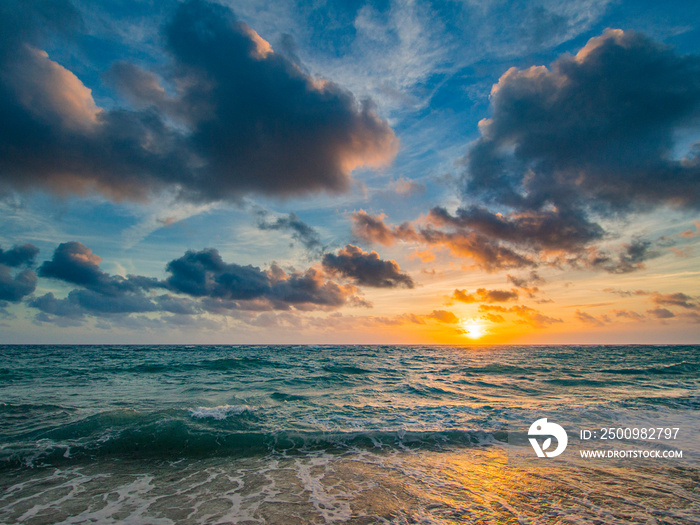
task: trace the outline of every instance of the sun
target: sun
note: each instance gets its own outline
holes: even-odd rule
[[[477,339],[481,337],[487,333],[486,328],[481,324],[475,320],[471,319],[462,322],[462,325],[465,331],[464,335],[472,339]]]

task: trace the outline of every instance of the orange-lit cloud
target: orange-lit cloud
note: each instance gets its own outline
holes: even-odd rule
[[[18,101],[28,110],[41,120],[58,119],[63,127],[75,131],[87,132],[93,129],[99,122],[99,117],[102,111],[96,104],[89,89],[72,72],[50,59],[47,52],[27,45],[20,52],[26,59],[21,63],[16,63],[11,66],[7,74],[15,90]]]
[[[488,290],[484,288],[478,288],[475,293],[469,293],[465,290],[461,290],[457,289],[453,292],[452,299],[460,302],[469,303],[483,302],[490,303],[498,302],[517,301],[518,297],[517,291],[513,289],[509,290]]]
[[[690,229],[689,229],[680,234],[682,238],[692,238],[696,237],[700,235],[700,221],[696,220],[695,222],[694,220],[695,232]]]

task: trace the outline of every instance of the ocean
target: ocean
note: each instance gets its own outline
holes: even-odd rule
[[[251,524],[383,523],[390,524],[681,524],[700,523],[700,428],[700,346],[0,346],[0,523]],[[543,418],[560,425],[568,433],[568,448],[559,457],[539,458],[533,449],[509,439]],[[683,458],[629,457],[586,459],[579,452],[585,448],[611,450],[682,451]]]

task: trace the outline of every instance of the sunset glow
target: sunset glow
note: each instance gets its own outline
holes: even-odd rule
[[[55,22],[32,3],[0,12],[7,35],[0,43],[0,114],[13,116],[17,131],[0,137],[0,321],[5,342],[380,343],[596,343],[700,342],[700,176],[697,152],[700,145],[700,58],[695,33],[683,30],[694,16],[650,15],[645,23],[619,5],[613,18],[605,0],[549,13],[553,7],[509,9],[509,2],[410,3],[326,5],[318,10],[284,1],[278,10],[263,2],[166,2],[155,17],[146,3],[131,14],[109,5],[61,3]],[[100,34],[88,31],[84,20],[99,21]]]
[[[457,524],[496,523],[698,523],[700,454],[700,110],[700,2],[611,0],[160,0],[0,0],[0,481],[0,523],[412,523]]]
[[[474,320],[469,320],[462,323],[462,325],[464,328],[466,336],[471,339],[478,339],[485,335],[487,332],[484,326],[478,322]]]

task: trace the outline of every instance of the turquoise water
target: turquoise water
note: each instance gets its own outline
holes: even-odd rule
[[[700,402],[700,346],[463,347],[386,346],[0,346],[0,523],[700,523],[700,465],[693,453]],[[508,432],[544,416],[575,429],[674,422],[685,441],[662,444],[686,447],[684,459],[642,462],[575,462],[555,469],[538,461],[514,463],[509,451]]]

